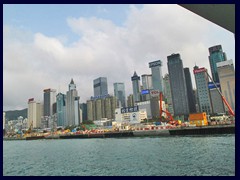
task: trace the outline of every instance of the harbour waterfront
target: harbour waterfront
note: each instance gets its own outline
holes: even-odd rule
[[[31,175],[36,176],[85,176],[89,175],[100,176],[182,176],[235,176],[235,135],[227,135],[201,136],[180,136],[158,137],[146,137],[98,139],[71,139],[24,141],[3,141],[3,176],[27,176]]]

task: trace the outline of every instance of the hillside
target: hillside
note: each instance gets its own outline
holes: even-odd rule
[[[20,110],[5,111],[6,115],[7,116],[5,116],[7,121],[10,120],[17,120],[18,117],[21,116],[24,118],[27,118],[27,107],[26,109]]]

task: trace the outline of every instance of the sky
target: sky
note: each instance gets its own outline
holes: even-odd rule
[[[173,53],[179,53],[183,62],[183,67],[189,67],[192,78],[193,87],[196,87],[192,70],[195,64],[200,67],[206,67],[210,73],[208,48],[217,45],[221,45],[228,59],[232,59],[235,65],[235,39],[232,33],[213,23],[175,4],[157,4],[135,5],[131,4],[117,5],[89,5],[85,4],[73,5],[51,5],[3,4],[3,111],[27,108],[27,102],[30,97],[43,103],[43,89],[52,88],[65,94],[72,77],[76,85],[81,103],[86,102],[93,94],[93,80],[99,77],[107,77],[109,94],[113,94],[113,82],[124,82],[127,97],[132,91],[131,77],[135,70],[139,76],[143,74],[151,74],[151,70],[148,66],[149,62],[159,60],[163,62],[162,70],[164,75],[168,73],[167,64],[167,57]]]

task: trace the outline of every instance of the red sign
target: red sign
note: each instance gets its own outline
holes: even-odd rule
[[[206,72],[206,69],[204,68],[198,68],[200,69],[193,70],[194,74],[204,72]]]
[[[29,100],[28,98],[28,102],[34,101],[34,98],[30,98]]]
[[[152,97],[154,97],[159,96],[159,92],[160,94],[159,90],[151,90],[150,93]]]

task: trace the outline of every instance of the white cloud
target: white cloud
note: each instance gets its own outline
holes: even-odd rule
[[[224,50],[228,55],[228,49],[235,49],[234,37],[231,38],[231,34],[198,16],[176,5],[144,5],[141,10],[132,5],[129,10],[127,18],[123,26],[119,26],[108,20],[95,17],[84,18],[82,17],[76,18],[72,17],[67,19],[67,23],[73,32],[79,35],[79,39],[67,46],[63,44],[68,40],[64,36],[59,38],[53,37],[49,37],[41,33],[32,34],[28,32],[23,32],[16,27],[4,26],[4,54],[3,58],[4,62],[4,109],[11,109],[27,107],[27,99],[31,97],[42,100],[43,95],[42,90],[47,87],[58,89],[65,93],[67,90],[69,81],[73,78],[76,84],[81,98],[80,102],[85,102],[89,97],[93,95],[93,79],[103,76],[108,77],[109,92],[113,93],[112,83],[117,82],[124,82],[126,87],[127,95],[132,92],[131,77],[135,69],[139,75],[149,73],[148,62],[160,59],[163,61],[163,72],[167,73],[167,56],[173,53],[180,53],[185,67],[189,67],[191,71],[195,64],[209,68],[208,57],[208,47],[218,44],[222,44]],[[216,33],[225,35],[224,39],[213,35]],[[234,54],[231,58],[235,60]]]

